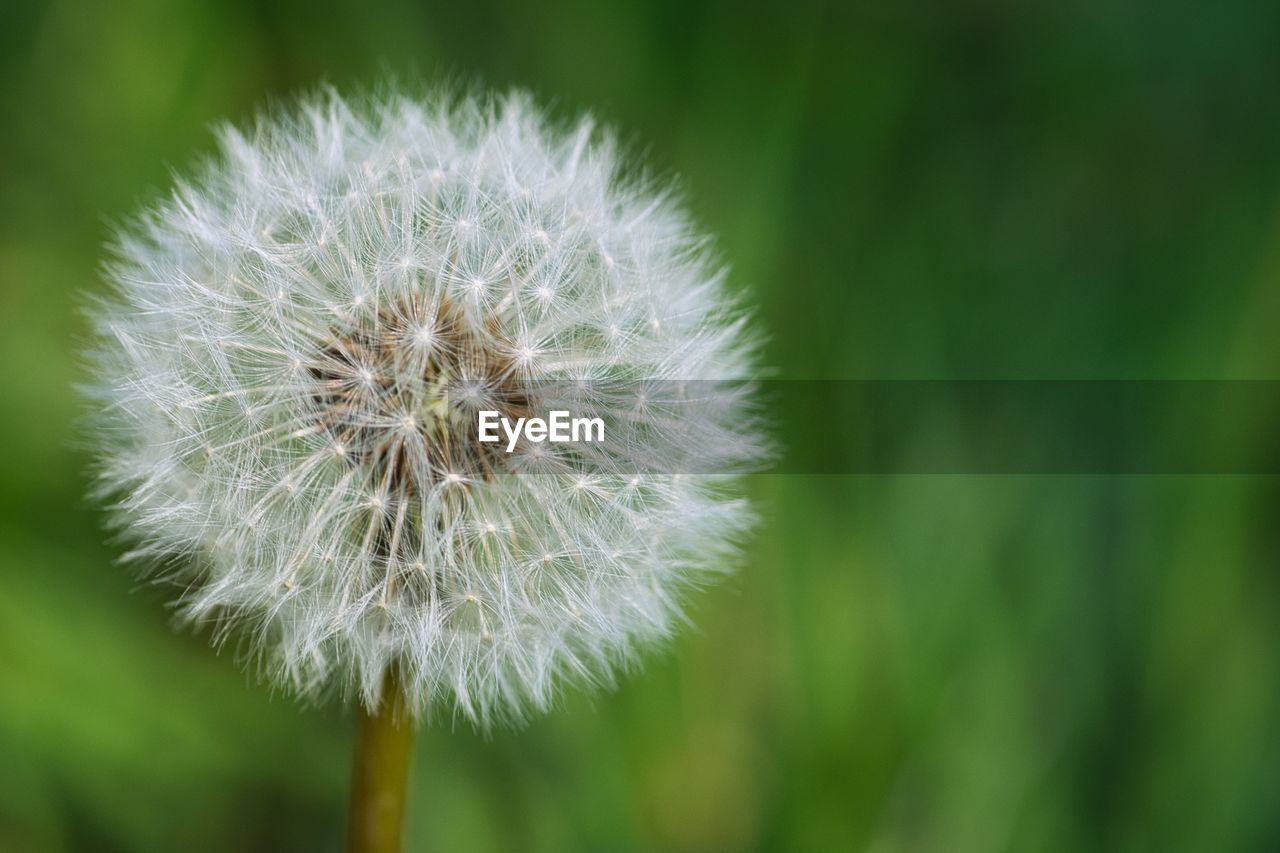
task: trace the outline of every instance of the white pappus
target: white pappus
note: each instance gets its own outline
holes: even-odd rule
[[[413,98],[392,94],[348,102],[330,91],[262,116],[249,131],[224,128],[215,158],[119,234],[107,272],[113,291],[90,308],[97,339],[91,354],[99,485],[147,572],[180,585],[180,613],[240,645],[272,681],[308,696],[335,688],[372,706],[387,668],[395,665],[413,712],[448,709],[484,726],[548,708],[561,684],[607,684],[645,645],[668,638],[680,618],[683,593],[730,568],[752,516],[728,473],[760,457],[761,443],[747,393],[717,407],[681,406],[655,428],[635,398],[581,390],[599,379],[651,382],[750,378],[754,343],[707,247],[670,195],[621,170],[610,137],[585,120],[564,128],[546,123],[526,96]],[[564,407],[564,387],[577,388],[608,423],[612,444],[589,462],[546,444],[517,446],[513,454],[476,440],[479,407],[517,416]],[[673,446],[698,465],[687,475],[661,468]]]

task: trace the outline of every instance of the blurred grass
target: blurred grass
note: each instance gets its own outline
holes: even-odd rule
[[[644,147],[654,169],[680,175],[769,333],[768,361],[790,377],[1276,378],[1280,321],[1280,7],[1267,2],[1034,5],[991,1],[858,7],[797,0],[769,13],[726,3],[415,4],[407,2],[61,2],[7,3],[0,27],[0,398],[0,850],[335,850],[342,823],[349,719],[272,696],[198,639],[170,631],[163,590],[140,587],[120,570],[83,495],[85,459],[72,443],[78,291],[93,291],[107,221],[124,217],[212,144],[208,126],[323,79],[343,85],[449,77],[528,87],[566,111],[589,107]],[[414,850],[1268,850],[1280,845],[1278,483],[1266,477],[760,477],[753,484],[766,521],[742,574],[693,603],[697,627],[610,696],[567,696],[564,709],[519,732],[481,736],[440,724],[421,738],[411,831]],[[781,412],[784,441],[831,443],[858,426],[799,422]],[[1264,447],[1278,439],[1239,425],[1240,440]]]

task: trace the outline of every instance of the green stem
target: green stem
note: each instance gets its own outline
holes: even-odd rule
[[[414,737],[413,721],[408,713],[396,668],[392,667],[385,678],[377,710],[372,714],[360,706],[352,779],[347,832],[347,853],[400,853],[410,762]]]

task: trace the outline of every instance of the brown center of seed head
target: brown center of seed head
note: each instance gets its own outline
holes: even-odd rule
[[[320,425],[332,436],[344,459],[366,470],[372,490],[393,500],[413,497],[435,484],[451,479],[461,484],[489,479],[511,458],[495,444],[479,442],[478,410],[493,409],[512,420],[529,415],[528,395],[497,321],[490,317],[480,327],[445,296],[431,303],[414,301],[378,311],[366,319],[335,326],[308,371],[315,384],[313,399]]]

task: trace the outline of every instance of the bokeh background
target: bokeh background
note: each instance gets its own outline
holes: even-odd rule
[[[412,85],[449,78],[528,87],[566,114],[588,107],[638,145],[655,171],[678,176],[770,335],[766,358],[786,378],[1277,378],[1280,327],[1280,3],[1037,3],[1002,0],[854,5],[792,0],[775,9],[720,3],[475,3],[6,0],[0,20],[0,851],[336,851],[341,837],[352,719],[338,709],[306,709],[256,683],[199,637],[172,632],[165,591],[140,584],[112,561],[120,549],[103,541],[100,511],[84,499],[86,457],[75,443],[79,293],[101,289],[96,267],[109,226],[170,185],[170,172],[213,150],[210,125],[324,80],[345,87],[395,76]],[[516,733],[432,727],[418,748],[409,837],[413,851],[1043,850],[1274,850],[1280,847],[1280,499],[1276,476],[831,476],[763,475],[751,481],[765,521],[740,574],[692,603],[697,626],[608,696],[567,696],[561,709]],[[779,412],[782,441],[830,446],[857,432],[857,423],[802,422]],[[1280,439],[1240,423],[1238,440],[1264,447]]]

